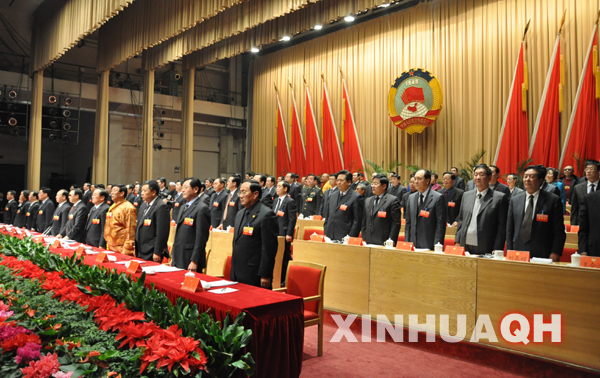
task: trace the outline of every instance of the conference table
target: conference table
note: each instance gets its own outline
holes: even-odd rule
[[[327,273],[324,285],[324,308],[337,312],[371,316],[374,321],[380,313],[393,323],[396,315],[403,315],[404,326],[408,327],[410,314],[418,315],[419,329],[440,332],[440,315],[449,315],[448,335],[457,335],[459,315],[466,315],[466,331],[461,340],[468,342],[472,336],[477,317],[488,314],[498,338],[498,343],[482,338],[479,343],[517,353],[524,353],[593,369],[600,370],[600,304],[596,291],[600,284],[600,269],[572,267],[567,263],[543,264],[437,253],[430,251],[417,252],[380,247],[337,244],[312,241],[294,240],[294,260],[327,265]],[[547,332],[542,343],[508,343],[501,335],[500,323],[504,316],[513,313],[523,314],[531,321],[533,314],[543,314],[545,323],[550,322],[550,314],[562,314],[562,339],[560,343],[551,343]],[[435,315],[435,324],[425,324],[427,314]],[[533,326],[528,338],[533,341]]]
[[[252,354],[256,364],[255,377],[299,377],[301,370],[304,336],[304,307],[302,298],[290,295],[239,283],[231,287],[237,289],[237,293],[217,294],[205,291],[192,293],[181,290],[186,270],[167,273],[157,273],[153,275],[146,274],[145,286],[149,288],[154,285],[156,289],[166,294],[173,304],[180,296],[196,304],[201,312],[208,311],[219,321],[223,320],[228,312],[234,319],[241,311],[246,314],[243,322],[244,328],[252,330],[252,339],[246,350]],[[84,263],[88,265],[101,265],[108,269],[116,269],[119,274],[126,271],[125,265],[115,263],[134,259],[134,257],[114,252],[111,256],[116,256],[117,262],[96,263],[97,254],[84,256]],[[73,243],[72,248],[50,247],[50,251],[67,257],[73,256],[79,243]],[[207,283],[221,279],[197,273],[194,275]],[[161,265],[147,260],[142,266],[156,266]],[[37,240],[40,234],[31,232],[31,237]],[[99,248],[93,248],[92,251],[104,251]],[[137,273],[133,276],[139,277],[141,273]],[[24,237],[21,233],[20,238]]]

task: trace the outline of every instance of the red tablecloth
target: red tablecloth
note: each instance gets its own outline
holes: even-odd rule
[[[198,305],[200,311],[210,310],[218,320],[223,320],[228,310],[234,317],[244,310],[246,315],[243,323],[245,327],[252,330],[252,340],[247,349],[252,355],[256,363],[256,377],[299,377],[301,370],[304,335],[303,302],[302,298],[239,283],[231,287],[237,289],[237,293],[217,294],[206,292],[191,293],[180,290],[186,270],[176,272],[146,275],[145,285],[149,288],[152,283],[156,289],[165,293],[173,304],[178,297],[183,297]],[[122,272],[126,270],[125,265],[110,262],[100,264],[95,262],[96,255],[84,256],[84,262],[89,265],[99,265]],[[66,256],[72,256],[75,250],[62,248],[50,248],[51,251]],[[208,282],[220,279],[196,273],[196,277]],[[131,260],[131,256],[114,253],[118,261]],[[141,266],[153,266],[159,264],[149,261]]]

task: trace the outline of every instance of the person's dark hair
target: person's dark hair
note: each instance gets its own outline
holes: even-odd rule
[[[395,172],[392,172],[390,176],[390,178],[394,177],[398,179],[399,181],[401,178],[401,176]]]
[[[315,181],[317,180],[317,178],[315,174],[311,173],[307,175],[306,178],[307,180],[308,178],[308,177],[312,176]]]
[[[43,187],[39,189],[39,192],[43,192],[44,193],[48,196],[50,197],[51,195],[51,189],[46,187]]]
[[[124,193],[125,197],[127,194],[127,186],[122,184],[117,184],[112,186],[114,187],[118,187],[120,192]]]
[[[485,164],[480,164],[476,166],[475,167],[475,171],[480,168],[484,169],[485,172],[488,177],[492,175],[492,171],[490,167]]]
[[[204,190],[205,186],[203,182],[199,179],[195,177],[188,177],[183,180],[184,182],[188,180],[190,180],[190,186],[192,189],[197,188],[198,188],[198,194],[199,194]]]
[[[232,182],[235,183],[237,189],[238,188],[239,188],[241,183],[241,179],[239,175],[234,175],[236,174],[230,176],[231,179],[232,177]]]
[[[6,193],[9,193],[14,197],[12,198],[16,197],[16,191],[14,190],[10,190]]]
[[[266,184],[266,182],[267,176],[262,174],[259,174],[259,182],[262,184]]]
[[[458,168],[453,166],[452,168],[451,166],[451,170],[454,169],[456,169],[458,172]]]
[[[183,185],[184,181],[185,180],[177,180],[176,183],[180,183],[178,184]]]
[[[159,177],[156,181],[162,182],[166,187],[167,182],[165,177]]]
[[[362,177],[360,178],[364,178],[364,173],[360,172],[356,172],[357,176]]]
[[[127,189],[131,189],[132,190],[134,189],[134,185],[132,184],[129,184],[125,185]]]
[[[360,182],[357,186],[357,188],[359,188],[364,191],[367,191],[368,189],[367,184],[364,182]]]
[[[449,174],[451,178],[453,181],[456,180],[456,175],[450,171],[447,171],[443,173],[442,177],[446,175],[447,174]]]
[[[436,181],[439,177],[437,173],[436,173],[432,173],[432,176],[435,177]]]
[[[289,192],[291,186],[287,181],[283,180],[284,181],[281,181],[282,186],[285,188],[286,188],[286,193],[290,193]]]
[[[104,189],[97,188],[99,189],[97,189],[99,192],[99,197],[103,197],[104,198],[103,202],[105,202],[109,197],[109,193]]]
[[[227,182],[227,179],[223,177],[219,177],[215,179],[215,182],[218,178],[220,184],[224,184],[224,186]]]
[[[496,171],[494,172],[499,175],[500,174],[500,170],[497,166],[493,165],[488,166],[490,167],[491,170],[492,168]]]
[[[72,190],[74,194],[74,195],[78,196],[78,199],[81,200],[83,195],[83,193],[81,189],[77,188],[76,188]]]
[[[205,181],[207,180],[212,184],[214,181],[214,179],[209,177],[210,178],[206,178]]]
[[[410,174],[409,178],[414,178],[416,172],[414,172]]]
[[[22,194],[26,199],[27,201],[30,193],[30,191],[29,190],[24,190],[21,192]]]
[[[545,178],[547,171],[547,169],[542,165],[528,165],[523,172],[525,172],[531,169],[535,170],[538,178],[543,180]]]
[[[272,176],[268,176],[267,179],[271,179],[270,180],[274,185],[276,182],[276,178]]]
[[[423,169],[419,170],[424,172],[424,179],[427,180],[431,180],[431,176],[432,176],[431,172],[427,169]]]
[[[255,180],[251,179],[247,179],[242,182],[247,183],[245,182],[250,183],[250,192],[252,193],[259,192],[259,195],[262,190],[262,187],[261,187],[259,182]]]
[[[68,197],[69,191],[68,191],[65,189],[61,189],[57,192],[59,193],[63,193],[60,195],[65,198],[67,201],[68,199]]]
[[[586,163],[585,167],[587,168],[587,166],[592,165],[596,166],[596,167],[600,172],[600,163],[598,161],[589,159],[591,160],[587,160]]]
[[[106,188],[104,184],[97,184],[96,187],[101,189],[105,189]]]
[[[511,173],[506,176],[508,177],[512,176],[514,180],[518,180],[518,176],[514,173]]]
[[[339,175],[345,175],[346,177],[346,181],[352,181],[352,173],[346,170],[342,170],[335,174],[336,179]]]
[[[295,174],[294,172],[293,177],[296,181],[299,179],[299,175],[296,173]]]
[[[145,181],[143,185],[148,185],[150,191],[154,191],[156,195],[158,195],[160,191],[160,189],[159,185],[157,181],[152,179],[150,180]]]
[[[550,172],[554,173],[553,174],[553,182],[556,182],[559,176],[559,173],[557,169],[550,167],[547,168],[547,173]]]
[[[373,179],[379,179],[381,185],[385,185],[386,191],[389,186],[389,180],[386,176],[381,174],[377,174]]]
[[[39,199],[38,194],[38,192],[36,191],[31,191],[30,194],[34,196],[36,199],[36,200]]]

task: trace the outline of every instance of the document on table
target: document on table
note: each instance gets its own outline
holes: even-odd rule
[[[426,248],[414,248],[414,251],[417,252],[426,252],[431,250],[427,248]]]
[[[86,253],[89,255],[95,255],[99,253],[100,251],[86,250]],[[112,251],[102,251],[105,254],[113,254],[116,252]]]
[[[129,267],[131,261],[134,261],[139,263],[140,264],[146,263],[146,261],[144,260],[129,260],[127,261],[119,261],[115,263],[117,264],[121,264],[127,266],[125,267]]]
[[[239,290],[227,287],[226,288],[218,289],[208,290],[208,292],[218,294],[224,294],[236,292]]]
[[[162,265],[163,264],[160,265],[148,267],[148,266],[142,268],[143,271],[147,271],[148,269],[152,270],[156,273],[163,273],[174,272],[184,270],[179,268],[170,266]]]
[[[210,287],[220,287],[234,285],[238,283],[239,282],[224,280],[217,280],[219,281],[206,282],[207,286]]]

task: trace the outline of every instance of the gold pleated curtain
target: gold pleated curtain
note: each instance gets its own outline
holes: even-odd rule
[[[321,71],[325,75],[338,134],[342,131],[342,87],[339,66],[344,70],[364,159],[385,165],[395,158],[406,165],[416,165],[443,172],[452,166],[463,164],[480,149],[487,151],[483,161],[490,164],[494,156],[521,40],[526,23],[532,21],[526,40],[526,59],[529,74],[528,113],[530,135],[534,125],[553,47],[564,9],[567,17],[562,33],[562,48],[565,65],[564,110],[561,116],[561,147],[564,139],[586,52],[600,4],[598,0],[479,0],[439,0],[420,4],[413,8],[384,17],[286,49],[256,59],[254,73],[252,135],[252,171],[275,173],[276,155],[274,144],[276,124],[276,102],[274,83],[278,86],[286,124],[290,128],[289,110],[292,104],[288,81],[289,77],[294,88],[304,130],[304,75],[308,83],[320,131],[322,127],[322,88]],[[438,120],[421,134],[409,135],[395,126],[388,117],[387,100],[388,92],[396,77],[410,68],[421,68],[431,71],[440,81],[444,97],[443,109]]]
[[[113,17],[130,4],[134,0],[77,0],[55,1],[47,0],[40,5],[34,15],[32,38],[33,54],[31,72],[42,70],[50,65],[81,40],[104,24],[107,20]]]

